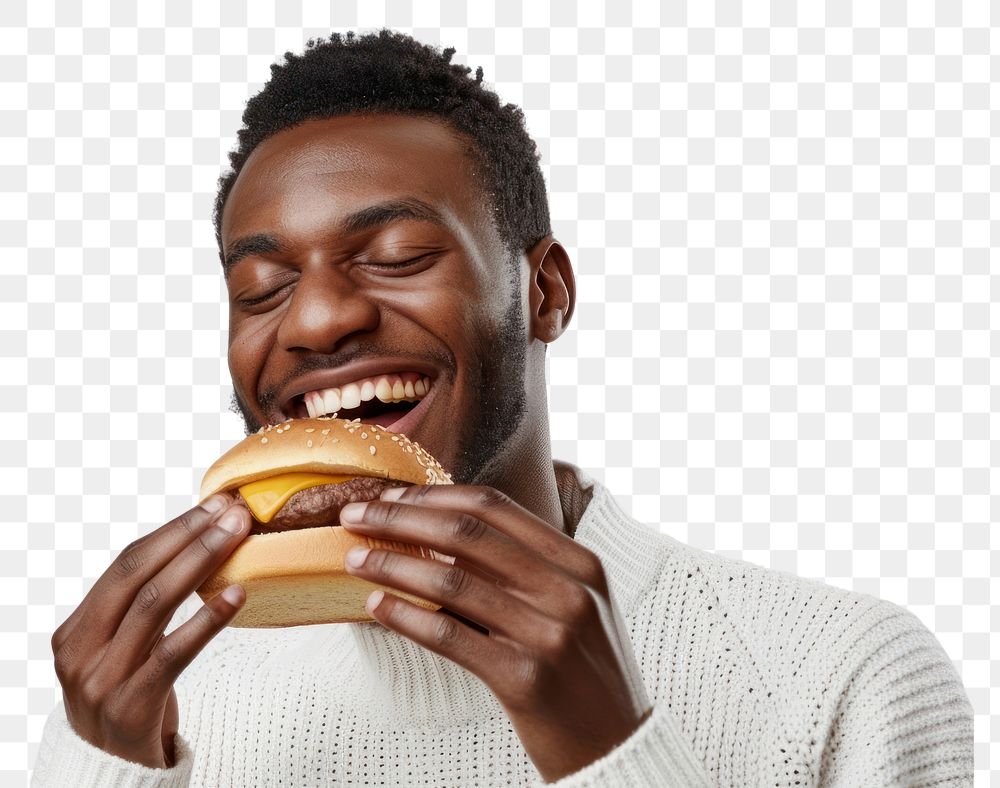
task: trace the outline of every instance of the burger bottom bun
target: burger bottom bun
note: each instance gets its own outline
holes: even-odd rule
[[[397,552],[447,561],[453,560],[430,549],[402,543],[376,539],[353,533],[340,526],[328,526],[265,534],[250,534],[222,565],[197,590],[198,595],[206,602],[230,585],[237,583],[245,589],[246,602],[228,626],[248,628],[270,628],[329,623],[360,622],[373,620],[365,608],[366,599],[375,589],[385,589],[428,610],[437,610],[440,606],[404,592],[367,581],[346,573],[344,566],[345,554],[355,546],[392,550]]]

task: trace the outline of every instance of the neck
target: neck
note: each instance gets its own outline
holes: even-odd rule
[[[521,429],[505,448],[477,477],[474,483],[490,486],[506,494],[517,503],[556,529],[565,533],[572,533],[572,525],[564,522],[563,509],[552,459],[547,412],[544,408],[538,413],[529,413],[526,417]]]

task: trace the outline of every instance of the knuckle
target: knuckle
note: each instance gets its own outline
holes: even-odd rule
[[[477,488],[476,494],[478,505],[487,510],[499,507],[504,507],[510,504],[511,500],[506,494],[494,488],[483,486]]]
[[[457,643],[460,638],[460,626],[455,620],[447,616],[442,615],[439,619],[434,631],[434,643],[439,647],[446,649]]]
[[[219,538],[217,531],[220,530],[211,528],[206,531],[201,532],[198,536],[192,543],[196,552],[200,553],[199,558],[203,559],[214,555],[219,544],[225,540]]]
[[[452,535],[455,541],[462,543],[472,542],[480,539],[485,534],[487,526],[483,521],[471,515],[466,514],[462,514],[453,521],[452,528]]]
[[[154,581],[152,580],[143,585],[137,594],[134,600],[133,605],[134,610],[139,613],[145,613],[157,608],[161,595],[160,589]]]
[[[76,693],[77,696],[84,706],[93,711],[102,711],[104,710],[107,691],[102,682],[92,675],[80,685]]]
[[[544,637],[544,657],[549,664],[557,664],[571,651],[575,639],[573,631],[569,626],[562,622],[557,622],[548,629]]]
[[[441,593],[448,597],[455,597],[463,595],[469,590],[472,580],[471,575],[467,572],[459,567],[453,565],[440,574],[439,587]]]
[[[66,638],[54,655],[54,671],[61,684],[64,688],[73,686],[77,683],[79,672],[79,646],[72,638]]]
[[[200,530],[195,522],[197,513],[206,513],[200,507],[196,507],[179,516],[175,522],[180,530],[184,531],[188,536],[193,538],[198,531]]]
[[[59,627],[54,631],[50,641],[51,650],[54,657],[58,657],[59,652],[66,638],[64,627],[65,624]]]
[[[178,653],[172,640],[167,637],[161,637],[158,643],[154,646],[152,655],[157,663],[162,666],[174,663],[178,657]]]
[[[393,551],[388,550],[372,550],[365,561],[365,565],[374,575],[385,575],[391,573],[396,563]]]
[[[61,685],[65,688],[72,686],[75,682],[76,676],[75,667],[71,661],[67,658],[63,652],[61,652],[55,656],[54,663],[54,672]]]
[[[590,590],[586,586],[574,584],[567,589],[565,597],[570,619],[576,621],[588,619],[598,612],[596,602]]]
[[[139,542],[136,541],[129,544],[118,556],[115,560],[112,565],[119,578],[124,579],[129,579],[140,572],[145,562]]]
[[[212,606],[206,604],[199,609],[194,617],[199,628],[208,629],[216,628],[222,622],[223,618],[217,610]]]
[[[379,502],[376,506],[368,505],[372,511],[374,524],[383,525],[390,525],[397,521],[403,512],[401,503],[395,502]]]
[[[419,501],[429,494],[433,490],[433,485],[417,484],[410,486],[406,489],[400,499],[411,499],[417,501]]]

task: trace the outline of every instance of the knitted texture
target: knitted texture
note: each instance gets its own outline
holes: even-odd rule
[[[600,483],[576,470],[579,486],[594,491],[573,537],[601,558],[617,605],[624,616],[654,711],[628,740],[587,767],[553,784],[562,788],[698,786],[935,786],[972,784],[972,709],[955,669],[937,641],[915,616],[891,603],[690,548],[629,518]],[[104,753],[74,734],[60,702],[47,720],[32,779],[35,786],[330,786],[522,786],[542,783],[500,705],[482,682],[455,664],[372,622],[269,630],[228,629],[215,638],[184,673],[177,687],[181,712],[176,765],[157,771]],[[201,603],[193,596],[178,612],[168,630],[187,619]]]

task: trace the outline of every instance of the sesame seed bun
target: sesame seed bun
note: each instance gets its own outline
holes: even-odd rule
[[[235,582],[243,586],[247,600],[229,626],[261,628],[373,620],[364,607],[370,592],[384,587],[345,573],[345,554],[355,546],[381,548],[446,561],[450,559],[427,548],[365,537],[348,531],[338,524],[271,533],[254,533],[246,537],[225,562],[196,591],[205,602]],[[206,472],[201,485],[201,501],[218,492],[233,491],[250,482],[295,471],[376,477],[414,484],[452,484],[451,478],[427,451],[401,434],[389,432],[380,426],[334,418],[293,419],[250,435],[219,458]],[[386,589],[427,609],[438,610],[438,605],[394,589]]]
[[[419,484],[451,483],[450,477],[427,451],[402,434],[389,432],[381,426],[346,420],[323,417],[291,420],[264,428],[237,444],[224,454],[206,471],[201,484],[200,499],[204,500],[214,493],[234,489],[250,482],[287,472],[307,472],[372,476]]]

